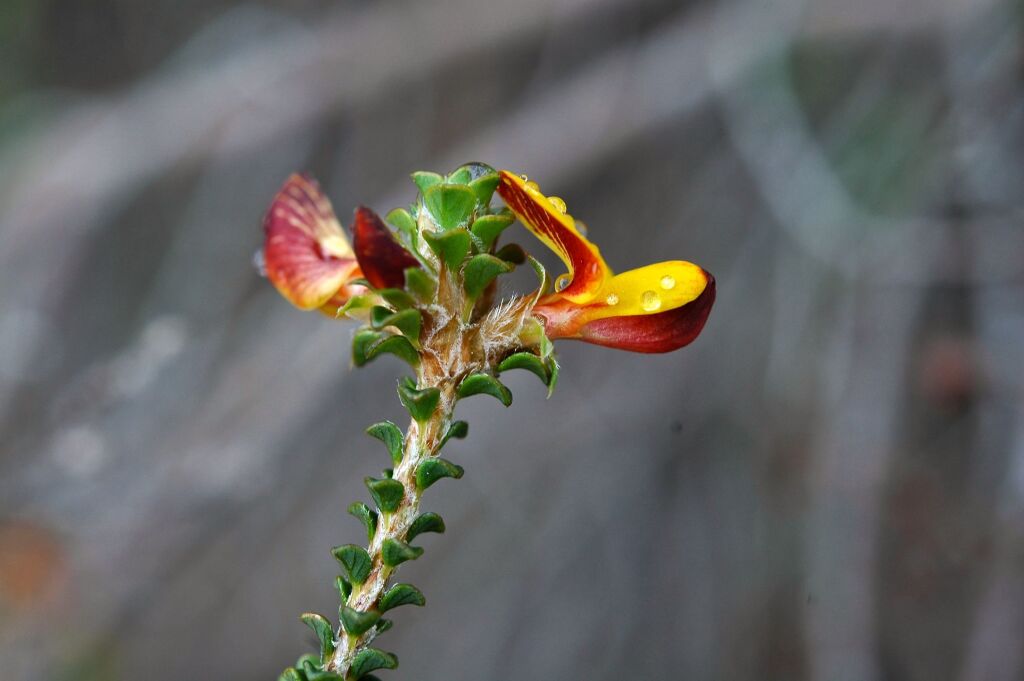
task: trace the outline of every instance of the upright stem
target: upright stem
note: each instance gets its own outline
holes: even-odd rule
[[[345,604],[361,613],[376,610],[381,597],[389,586],[396,568],[385,566],[382,555],[383,543],[388,539],[403,541],[412,523],[418,515],[421,493],[416,484],[416,469],[422,461],[437,454],[453,414],[455,402],[455,387],[452,381],[442,380],[432,384],[422,373],[420,388],[437,387],[441,392],[440,403],[430,419],[421,423],[414,420],[410,423],[404,442],[404,453],[401,461],[393,470],[393,478],[403,484],[405,493],[399,506],[393,513],[380,513],[376,531],[368,549],[372,562],[370,574],[361,585],[355,585]],[[351,635],[341,630],[334,655],[328,666],[328,670],[346,676],[357,653],[368,645],[377,634],[373,627],[362,635]]]

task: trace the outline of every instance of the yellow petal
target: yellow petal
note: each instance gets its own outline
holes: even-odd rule
[[[704,291],[708,281],[707,275],[701,267],[685,261],[667,261],[627,271],[617,275],[608,280],[599,295],[604,306],[596,305],[586,314],[590,320],[613,316],[654,314],[677,308],[694,300]]]

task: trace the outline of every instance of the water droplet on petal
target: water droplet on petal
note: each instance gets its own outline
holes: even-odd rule
[[[553,205],[558,212],[565,214],[567,210],[567,206],[562,198],[556,196],[552,196],[548,197],[548,201]]]
[[[661,287],[666,290],[670,290],[674,288],[676,284],[674,277],[668,275],[661,277],[660,283]]]
[[[568,286],[571,281],[571,276],[568,274],[562,274],[556,279],[555,284],[555,290],[559,292],[563,290]]]
[[[536,182],[530,181],[526,181],[525,183],[527,187],[534,190],[535,191],[539,191],[539,186]]]
[[[619,299],[618,295],[614,294],[609,294],[606,299],[606,305],[613,306],[619,303]]]
[[[648,312],[655,311],[661,307],[661,301],[657,293],[653,291],[645,291],[642,295],[641,304],[643,309]]]
[[[527,182],[528,182],[528,176],[525,174],[521,174],[520,177],[524,183]]]
[[[267,277],[267,272],[264,250],[261,247],[254,252],[252,259],[252,263],[260,277]]]

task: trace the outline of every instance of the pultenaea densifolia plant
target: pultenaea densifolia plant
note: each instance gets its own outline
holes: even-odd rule
[[[343,573],[335,581],[341,600],[337,629],[322,615],[307,613],[301,617],[320,639],[320,655],[306,655],[280,676],[284,681],[374,680],[373,671],[398,666],[395,655],[370,646],[392,623],[382,615],[401,605],[424,605],[425,597],[414,585],[392,582],[399,565],[424,553],[412,543],[422,532],[445,532],[442,517],[419,509],[424,492],[442,478],[461,478],[464,468],[439,456],[448,439],[466,437],[468,423],[453,419],[457,401],[478,394],[492,395],[508,407],[513,395],[499,380],[503,371],[528,369],[554,390],[559,368],[551,341],[568,338],[638,352],[667,352],[689,344],[702,330],[715,298],[714,277],[695,264],[671,260],[615,275],[558,197],[547,197],[527,177],[471,162],[444,176],[429,172],[412,173],[419,193],[409,209],[395,209],[386,216],[394,231],[369,208],[355,209],[351,245],[315,181],[307,176],[293,175],[276,196],[266,217],[263,253],[266,275],[282,295],[297,307],[363,322],[352,338],[352,360],[358,367],[387,352],[409,363],[415,375],[398,380],[397,395],[412,417],[406,432],[387,420],[370,426],[366,433],[382,441],[393,463],[381,476],[364,479],[373,505],[357,501],[347,509],[366,526],[367,547],[349,543],[332,549]],[[562,260],[568,271],[551,282],[542,265],[515,243],[498,247],[499,237],[517,219]],[[528,261],[540,280],[535,292],[497,299],[497,278]],[[507,207],[491,206],[496,191]]]

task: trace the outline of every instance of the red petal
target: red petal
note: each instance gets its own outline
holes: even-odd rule
[[[396,239],[394,235],[375,212],[364,206],[359,206],[355,212],[353,228],[353,242],[355,253],[364,276],[375,288],[404,288],[404,269],[411,267],[419,267],[419,262]]]
[[[280,293],[294,305],[303,309],[316,309],[332,299],[350,278],[357,266],[349,245],[328,201],[322,194],[315,180],[306,176],[292,175],[275,197],[264,221],[265,240],[263,249],[267,276]]]
[[[714,277],[708,273],[708,283],[704,291],[694,300],[678,308],[655,314],[603,318],[583,325],[575,337],[594,344],[642,353],[662,353],[678,349],[692,342],[701,333],[715,300],[716,290]]]

